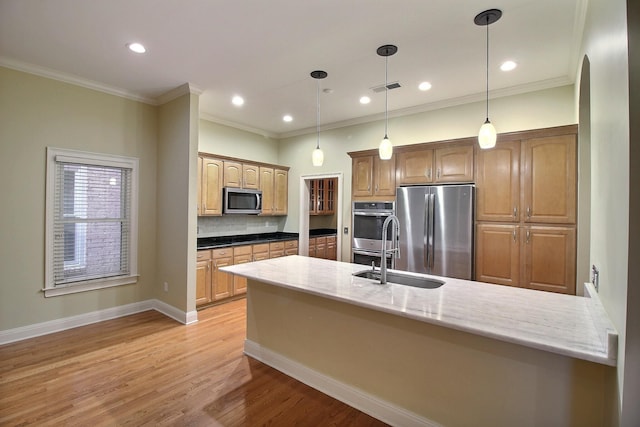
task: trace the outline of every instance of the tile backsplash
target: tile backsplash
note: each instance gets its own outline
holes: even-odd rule
[[[197,237],[210,237],[227,236],[251,234],[283,231],[286,217],[266,217],[251,215],[227,215],[218,217],[206,217],[204,216],[198,217],[198,228]]]

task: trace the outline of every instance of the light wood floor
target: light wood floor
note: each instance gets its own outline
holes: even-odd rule
[[[77,426],[127,425],[216,426],[381,426],[385,424],[313,389],[243,354],[246,306],[245,299],[199,311],[197,324],[184,326],[154,311],[150,311],[6,345],[0,347],[0,425]]]

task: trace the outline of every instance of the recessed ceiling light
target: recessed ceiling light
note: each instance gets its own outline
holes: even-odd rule
[[[291,122],[293,119],[291,115],[284,115],[283,117],[283,121],[286,122]]]
[[[500,67],[501,70],[504,71],[510,71],[516,68],[517,66],[517,64],[513,61],[505,61]]]
[[[237,106],[242,106],[244,103],[244,99],[240,96],[237,95],[232,98],[232,103]]]
[[[366,96],[362,96],[359,101],[362,104],[369,104],[371,100],[370,97]]]
[[[146,48],[141,44],[136,42],[132,43],[127,44],[127,46],[132,52],[139,53],[144,53],[146,52]]]
[[[422,91],[426,91],[432,88],[432,87],[431,83],[425,81],[419,84],[419,89]]]

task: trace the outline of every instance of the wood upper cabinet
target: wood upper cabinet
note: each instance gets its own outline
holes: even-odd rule
[[[523,142],[522,166],[523,172],[523,184],[522,205],[525,222],[576,224],[576,135],[561,135],[527,140]]]
[[[391,198],[395,197],[395,156],[388,160],[382,160],[377,156],[368,155],[353,157],[352,162],[352,198],[365,198],[378,197]]]
[[[259,166],[255,164],[230,161],[224,160],[224,187],[230,187],[252,189],[259,189],[260,177]]]
[[[465,182],[474,182],[474,172],[473,168],[474,164],[474,149],[473,145],[462,145],[464,146],[444,147],[435,149],[434,163],[435,167],[435,182],[440,183]]]
[[[476,220],[484,221],[518,222],[520,217],[520,141],[497,143],[495,148],[487,150],[478,150],[476,161]]]
[[[405,151],[397,153],[396,164],[398,185],[423,184],[433,183],[433,149],[423,149],[414,151]]]
[[[199,157],[198,162],[200,166],[199,193],[200,198],[199,215],[222,215],[222,196],[223,174],[223,161],[205,157]]]
[[[309,181],[309,215],[331,215],[335,213],[335,203],[337,184],[337,178],[323,178],[319,179],[313,179]]]
[[[288,212],[288,171],[286,170],[276,168],[274,171],[274,215],[286,215]]]
[[[243,179],[242,187],[248,189],[259,189],[260,185],[260,177],[259,166],[254,164],[242,164],[243,175],[242,173]]]
[[[373,193],[373,189],[372,185],[373,181],[373,156],[364,156],[360,157],[354,157],[352,160],[352,198],[371,196]]]
[[[483,223],[476,226],[476,280],[486,282],[512,286],[519,286],[520,262],[520,233],[518,225],[504,224],[491,224]]]
[[[398,152],[396,164],[397,174],[397,185],[405,185],[462,182],[468,183],[474,181],[474,148],[472,144],[456,145],[454,146],[443,146],[403,151]]]
[[[521,232],[523,259],[523,278],[521,286],[533,289],[565,293],[575,295],[576,243],[576,234],[575,227],[553,226],[523,226]]]
[[[233,161],[224,160],[224,187],[228,187],[241,188],[243,180],[242,163]]]
[[[262,192],[262,215],[287,215],[288,183],[288,171],[275,168],[261,166],[259,169],[260,180],[260,188]]]

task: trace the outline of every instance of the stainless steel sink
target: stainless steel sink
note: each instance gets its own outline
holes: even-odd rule
[[[387,270],[387,282],[428,289],[434,289],[442,286],[445,282],[440,280],[407,274],[397,271],[393,271]],[[367,270],[359,272],[353,274],[354,276],[377,281],[380,282],[380,272],[378,271]]]

